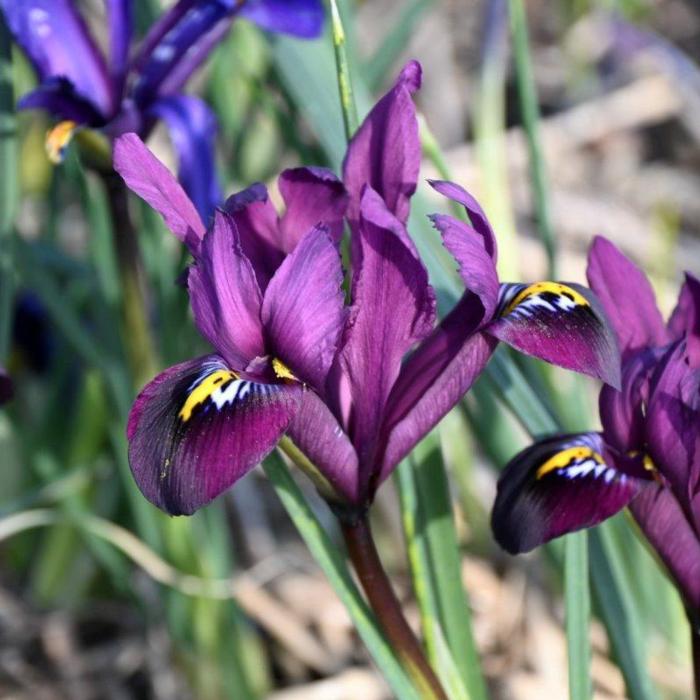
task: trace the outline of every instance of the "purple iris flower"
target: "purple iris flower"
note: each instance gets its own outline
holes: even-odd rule
[[[187,80],[224,36],[235,16],[246,17],[267,30],[309,38],[317,36],[322,29],[323,13],[321,0],[180,0],[153,25],[138,49],[132,45],[132,0],[105,0],[109,31],[109,52],[106,58],[100,51],[72,0],[0,0],[0,7],[16,40],[26,53],[38,74],[40,86],[19,100],[19,108],[41,108],[62,122],[50,134],[47,144],[54,160],[58,160],[77,127],[98,128],[111,138],[126,132],[136,132],[145,137],[159,118],[166,122],[179,155],[181,182],[203,216],[208,216],[221,198],[213,165],[214,116],[203,101],[180,92]]]
[[[190,513],[230,485],[275,446],[284,432],[313,463],[325,480],[322,494],[347,518],[364,511],[395,466],[462,397],[485,366],[499,339],[551,362],[619,384],[619,356],[613,335],[595,297],[580,285],[545,282],[531,285],[499,283],[495,269],[496,243],[490,225],[476,201],[459,186],[444,182],[431,183],[436,190],[466,207],[471,226],[445,214],[432,219],[457,262],[467,290],[452,312],[436,326],[435,297],[425,268],[406,229],[411,197],[416,189],[421,151],[413,95],[421,83],[420,65],[409,62],[390,91],[373,108],[350,143],[344,163],[342,183],[327,170],[306,168],[283,172],[278,185],[288,209],[279,217],[260,184],[230,198],[207,232],[176,181],[134,135],[118,139],[114,163],[128,185],[159,211],[173,232],[190,247],[196,262],[189,272],[188,286],[196,324],[219,354],[178,365],[156,378],[138,397],[129,420],[130,462],[137,482],[148,499],[172,513]],[[350,306],[345,308],[339,242],[344,216],[350,227]]]
[[[517,455],[502,473],[492,517],[493,532],[501,545],[512,553],[527,551],[557,536],[599,523],[628,505],[650,543],[655,547],[691,610],[700,615],[700,280],[687,273],[677,305],[666,325],[663,321],[649,283],[643,273],[606,239],[596,238],[589,253],[588,278],[612,322],[622,350],[622,386],[620,391],[606,385],[599,396],[603,432],[559,436],[540,441]]]

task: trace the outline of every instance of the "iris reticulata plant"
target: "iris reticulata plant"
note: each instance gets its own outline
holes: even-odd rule
[[[114,164],[129,186],[160,212],[172,232],[189,247],[194,259],[186,280],[195,324],[217,353],[181,363],[163,372],[145,387],[132,408],[128,429],[130,465],[136,481],[147,499],[171,514],[190,514],[225,490],[269,453],[285,433],[314,466],[313,479],[341,522],[349,550],[369,598],[403,660],[438,697],[444,697],[402,617],[388,581],[383,585],[365,516],[379,486],[410,451],[468,391],[501,340],[526,353],[619,386],[619,357],[616,342],[599,302],[587,288],[571,283],[508,284],[496,277],[496,238],[480,205],[458,185],[442,181],[430,182],[435,191],[464,207],[470,225],[444,213],[432,216],[433,224],[458,265],[466,291],[450,313],[437,323],[434,292],[406,225],[418,178],[421,151],[412,94],[421,86],[421,66],[410,61],[390,91],[373,108],[349,144],[340,179],[324,169],[304,168],[282,172],[278,185],[287,210],[279,216],[259,183],[226,200],[207,229],[183,190],[134,133],[117,139]],[[339,246],[343,219],[350,229],[349,306],[343,292],[344,275]]]

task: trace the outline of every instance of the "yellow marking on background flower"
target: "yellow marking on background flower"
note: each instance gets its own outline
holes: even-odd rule
[[[75,121],[67,120],[59,123],[47,132],[45,144],[47,154],[52,163],[59,164],[63,161],[66,149],[76,132],[78,125]]]
[[[576,446],[562,451],[554,455],[538,468],[536,475],[536,479],[540,479],[547,474],[554,470],[564,468],[570,465],[576,461],[582,461],[586,459],[593,459],[596,463],[600,464],[604,463],[603,457],[592,449],[588,447]]]
[[[549,292],[558,295],[567,295],[572,298],[575,303],[580,306],[591,306],[585,297],[567,285],[555,282],[540,282],[528,286],[516,295],[514,299],[509,304],[504,313],[506,315],[513,311],[517,306],[528,298],[543,293]]]
[[[277,378],[284,379],[288,379],[298,381],[296,376],[293,373],[282,361],[275,357],[272,361],[272,367],[275,374]]]
[[[221,385],[230,380],[238,379],[238,375],[234,372],[229,370],[217,370],[205,378],[191,391],[178,415],[183,422],[187,422],[191,417],[194,410],[197,406],[205,402]]]

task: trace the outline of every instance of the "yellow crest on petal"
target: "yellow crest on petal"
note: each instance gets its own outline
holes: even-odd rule
[[[59,123],[47,132],[45,144],[47,154],[52,163],[59,164],[63,161],[66,149],[78,128],[78,124],[70,119]]]
[[[189,421],[192,416],[194,410],[198,405],[203,404],[209,399],[213,399],[216,392],[219,391],[227,384],[238,379],[238,375],[234,371],[221,369],[213,372],[204,377],[190,392],[178,415],[181,421],[185,422]]]
[[[589,461],[595,465],[603,465],[604,461],[602,456],[591,448],[584,446],[575,446],[557,453],[551,457],[538,468],[536,474],[536,479],[541,479],[547,474],[558,469],[564,469],[576,465],[584,465]]]
[[[574,307],[587,307],[591,305],[586,298],[573,288],[558,282],[539,282],[525,287],[510,302],[502,315],[507,315],[522,304],[525,308],[529,305],[537,305],[547,301],[547,296],[554,299],[561,310],[567,310]]]

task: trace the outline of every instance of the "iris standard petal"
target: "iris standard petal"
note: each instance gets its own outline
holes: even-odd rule
[[[599,302],[589,290],[575,283],[542,282],[533,284],[502,284],[496,318],[485,328],[488,332],[520,351],[559,366],[596,377],[616,388],[620,388],[620,358],[616,340],[611,326]]]
[[[112,80],[112,91],[115,105],[122,100],[124,81],[128,65],[130,45],[131,47],[133,14],[132,0],[105,0],[107,9],[110,44],[110,57],[108,69]]]
[[[459,267],[459,273],[465,285],[466,289],[478,296],[484,309],[484,317],[488,319],[492,318],[497,307],[499,294],[499,283],[494,260],[486,247],[486,241],[476,229],[448,215],[434,215],[430,217],[435,227],[442,235],[443,243],[452,256],[457,260]]]
[[[239,13],[268,31],[286,33],[302,38],[314,38],[320,35],[323,27],[324,14],[322,0],[246,0]]]
[[[643,489],[630,504],[630,509],[646,537],[657,552],[680,590],[687,605],[693,610],[700,611],[700,537],[687,520],[678,502],[670,490],[660,485],[650,485]]]
[[[646,436],[650,458],[669,484],[679,502],[691,519],[695,519],[700,535],[700,371],[689,366],[686,343],[680,340],[667,353],[661,361],[654,377],[647,411]]]
[[[164,164],[157,159],[136,134],[130,133],[117,138],[114,147],[114,167],[124,180],[129,188],[142,198],[162,216],[167,226],[177,238],[187,245],[196,257],[205,228],[195,207],[181,186]]]
[[[302,390],[299,384],[263,384],[243,380],[218,356],[211,355],[172,366],[157,377],[142,390],[132,407],[127,428],[130,466],[137,484],[146,498],[160,508],[173,515],[191,514],[220,494],[259,463],[275,446],[298,407]]]
[[[231,216],[218,210],[215,214],[213,225],[204,237],[195,264],[190,270],[188,278],[188,288],[195,321],[201,333],[224,358],[233,369],[242,370],[255,358],[266,354],[260,315],[262,299],[253,268],[241,249],[235,224]]]
[[[386,444],[382,458],[379,483],[389,476],[394,468],[415,446],[463,397],[486,366],[497,344],[494,338],[477,330],[483,318],[483,309],[478,298],[468,293],[432,333],[405,362],[390,395],[386,411],[387,417],[383,428]]]
[[[104,117],[93,103],[76,92],[72,83],[65,78],[51,77],[42,82],[39,87],[31,91],[20,98],[17,105],[18,109],[43,109],[54,118],[61,120],[71,120],[77,124],[98,127],[104,123]]]
[[[627,258],[607,239],[597,236],[589,250],[587,274],[589,284],[600,300],[611,322],[618,339],[623,356],[628,352],[643,347],[665,345],[667,335],[663,320],[656,304],[653,291],[644,273]]]
[[[343,165],[343,180],[350,196],[348,215],[352,224],[356,224],[360,214],[361,198],[364,186],[368,184],[383,198],[388,208],[400,222],[405,223],[409,215],[410,199],[416,189],[421,157],[421,151],[415,107],[411,95],[420,88],[421,80],[421,68],[418,62],[410,61],[403,69],[393,88],[374,106],[350,142]]]
[[[360,453],[360,464],[372,464],[376,455],[377,441],[386,401],[400,370],[402,358],[413,344],[430,333],[434,321],[435,301],[426,270],[409,245],[404,225],[390,213],[377,193],[367,188],[363,196],[361,214],[353,254],[352,306],[340,362],[341,367],[348,379],[353,399],[350,434]]]
[[[28,55],[42,81],[50,77],[63,77],[69,80],[77,92],[85,99],[91,101],[102,114],[108,115],[115,106],[105,64],[94,43],[82,18],[71,0],[0,0],[0,7],[3,11],[8,25],[18,43]]]
[[[202,221],[208,222],[213,214],[215,207],[222,203],[223,197],[218,180],[215,161],[215,141],[217,129],[216,117],[205,102],[194,96],[178,94],[160,99],[151,105],[148,112],[165,121],[179,158],[178,179],[191,201],[195,206]]]
[[[316,226],[308,232],[293,251],[284,260],[272,278],[266,290],[262,307],[262,318],[267,340],[275,356],[288,366],[298,379],[311,385],[323,394],[327,375],[336,353],[346,316],[342,286],[343,274],[340,255],[325,226]]]
[[[229,197],[224,204],[224,210],[232,216],[238,229],[242,249],[254,268],[260,288],[264,292],[272,276],[284,258],[284,253],[280,239],[278,215],[268,196],[267,188],[261,183],[255,183],[244,190]]]
[[[287,207],[280,221],[280,243],[286,254],[292,251],[303,235],[319,223],[327,224],[332,239],[338,244],[342,236],[344,217],[348,202],[348,197],[343,184],[329,169],[317,167],[301,167],[282,171],[278,181],[279,189]]]
[[[686,272],[684,283],[679,294],[678,302],[671,316],[668,324],[669,332],[673,338],[680,339],[685,333],[688,353],[691,364],[695,367],[700,367],[700,280],[691,274]]]
[[[482,237],[485,249],[496,264],[497,259],[497,244],[495,235],[485,213],[476,199],[459,185],[448,181],[428,180],[429,184],[439,193],[464,207],[468,216],[472,228]]]
[[[352,504],[359,504],[358,477],[358,459],[357,454],[348,436],[342,428],[324,401],[313,391],[305,391],[299,409],[292,419],[287,430],[288,436],[318,469],[333,487],[338,496]]]
[[[613,515],[627,505],[640,489],[648,483],[623,471],[610,460],[600,435],[595,432],[574,435],[558,436],[538,442],[522,451],[509,462],[499,479],[497,494],[491,520],[494,536],[498,543],[511,554],[526,552],[556,537],[594,525]]]

